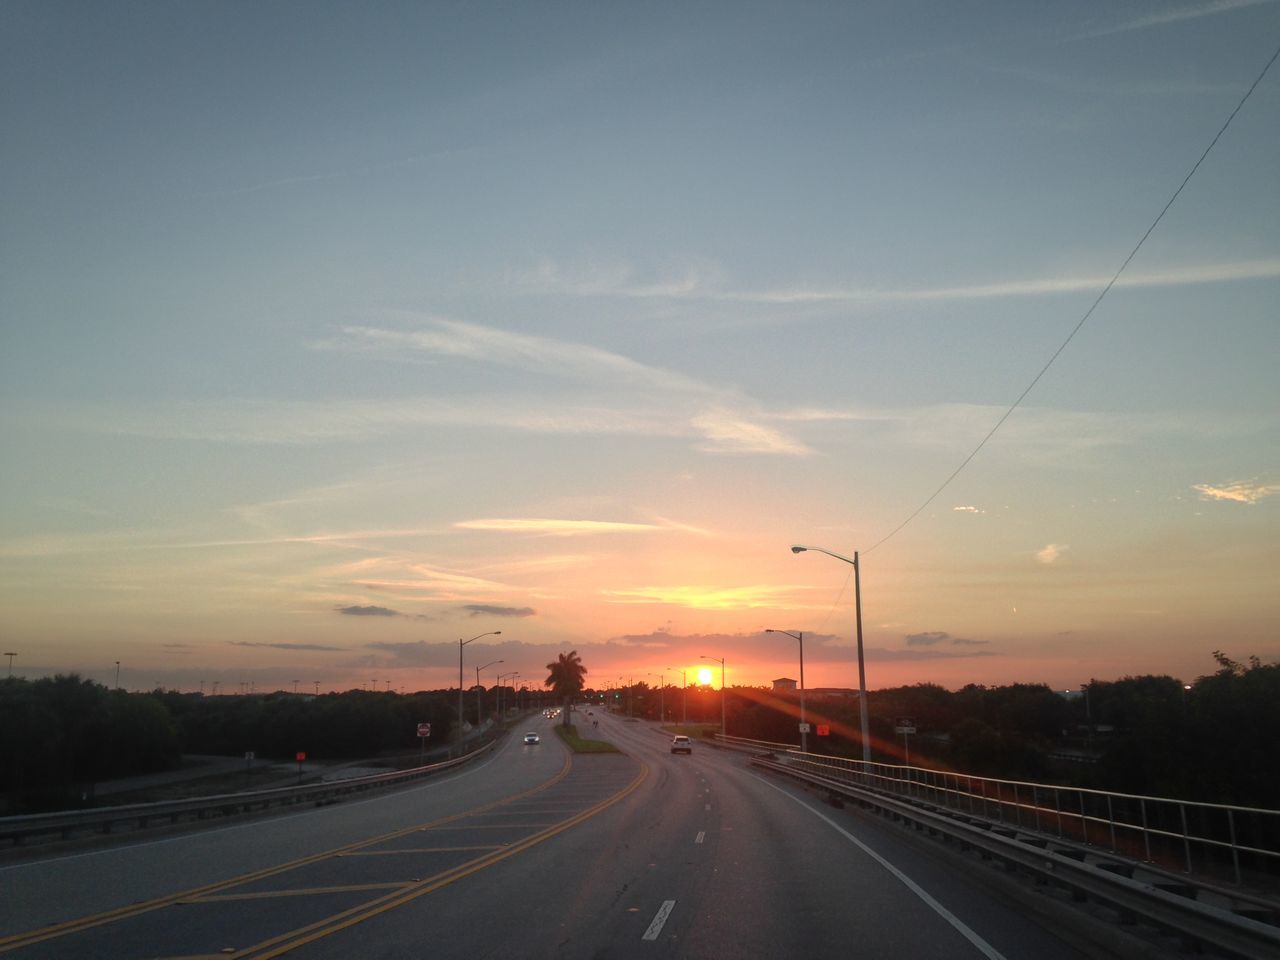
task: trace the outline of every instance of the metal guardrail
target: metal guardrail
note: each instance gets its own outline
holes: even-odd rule
[[[1076,900],[1092,899],[1115,909],[1123,922],[1134,923],[1138,917],[1162,930],[1175,932],[1194,944],[1208,945],[1229,955],[1257,960],[1271,960],[1280,955],[1280,927],[1146,883],[1109,868],[1115,863],[1086,862],[1071,849],[1052,849],[1041,843],[1026,843],[1015,836],[1016,831],[997,831],[990,823],[926,805],[910,798],[892,796],[841,777],[824,776],[810,765],[793,763],[791,756],[781,760],[756,755],[750,763],[851,797],[913,826],[959,841],[965,849],[977,850],[984,859],[997,859],[1008,867],[1034,875],[1038,883],[1050,883],[1069,888]]]
[[[132,824],[139,830],[165,819],[175,824],[185,817],[202,820],[212,816],[227,816],[280,805],[332,802],[342,795],[370,790],[420,778],[463,764],[493,748],[493,740],[458,758],[401,771],[316,784],[158,802],[104,807],[83,810],[0,818],[0,839],[10,840],[15,847],[32,838],[58,835],[63,840],[84,832],[111,834],[116,827]]]
[[[1273,877],[1280,869],[1280,810],[1207,803],[985,777],[919,767],[885,764],[800,752],[794,745],[716,736],[728,746],[783,754],[789,763],[884,792],[916,799],[1018,828],[1038,831],[1062,840],[1108,849],[1115,855],[1156,864],[1193,875],[1227,879],[1243,885],[1247,867]]]

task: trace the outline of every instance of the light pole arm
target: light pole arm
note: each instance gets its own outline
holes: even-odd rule
[[[856,569],[858,565],[857,552],[854,558],[850,558],[830,550],[821,547],[800,545],[794,545],[790,548],[793,553],[798,553],[808,551],[813,551],[822,553],[852,565]]]

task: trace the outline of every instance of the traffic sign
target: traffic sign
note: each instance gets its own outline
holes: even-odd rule
[[[429,737],[431,734],[431,724],[428,722],[420,722],[417,726],[417,736],[421,738]]]
[[[799,733],[809,733],[811,730],[811,725],[808,723],[799,723]]]
[[[818,724],[816,732],[818,736],[830,736],[830,725],[826,724]]]
[[[912,734],[916,733],[915,721],[911,718],[897,718],[895,721],[895,732],[902,734]]]
[[[305,752],[298,751],[295,758],[297,762],[302,762],[306,760],[307,756]]]

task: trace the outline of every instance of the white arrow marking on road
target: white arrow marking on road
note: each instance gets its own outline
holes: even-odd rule
[[[699,831],[695,839],[695,844],[703,844],[705,837],[705,831]]]

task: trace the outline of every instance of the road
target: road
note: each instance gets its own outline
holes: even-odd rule
[[[742,756],[698,744],[692,756],[674,755],[652,726],[598,714],[598,736],[618,744],[624,754],[570,755],[541,717],[528,724],[544,736],[536,747],[512,735],[486,760],[415,786],[341,804],[83,853],[33,860],[0,868],[0,952],[19,958],[268,958],[561,958],[883,957],[904,960],[1033,957],[1046,960],[1104,956],[1110,932],[1095,941],[1085,925],[1043,922],[1057,912],[906,832],[752,771]]]

